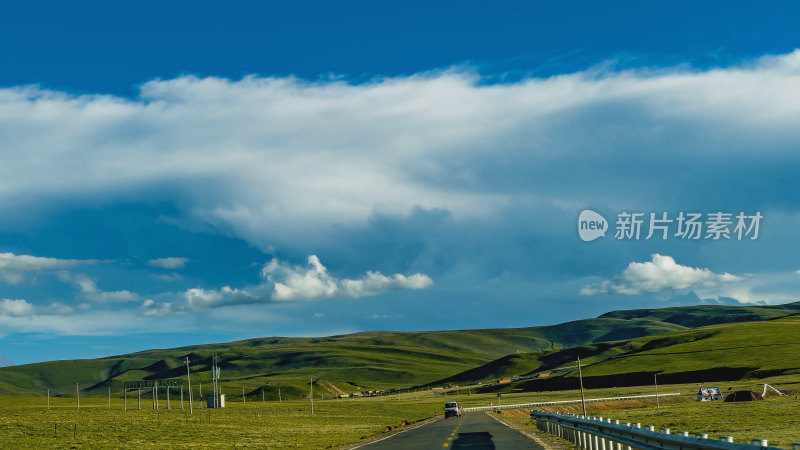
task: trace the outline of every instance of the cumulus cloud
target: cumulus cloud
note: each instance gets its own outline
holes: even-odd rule
[[[17,318],[39,316],[52,316],[69,315],[74,313],[74,309],[59,302],[52,302],[49,306],[42,308],[38,308],[24,299],[3,299],[0,303],[0,316],[4,316]]]
[[[611,292],[627,295],[636,295],[646,292],[657,292],[665,289],[684,290],[713,287],[725,283],[738,282],[743,278],[727,273],[717,274],[706,268],[696,268],[677,264],[672,257],[653,253],[651,261],[643,262],[631,262],[625,270],[611,280],[606,280],[600,283],[586,286],[581,290],[581,295],[592,295]]]
[[[85,298],[91,301],[101,303],[120,303],[137,301],[140,299],[139,295],[128,290],[110,291],[101,290],[97,285],[94,279],[85,274],[79,273],[75,274],[65,271],[60,271],[58,274],[59,279],[64,282],[68,282],[73,284],[79,288]]]
[[[191,312],[225,306],[244,304],[298,301],[307,301],[338,298],[355,298],[378,295],[389,291],[405,289],[426,289],[433,286],[433,280],[426,275],[418,273],[407,276],[400,274],[386,276],[378,272],[368,271],[363,277],[356,279],[341,279],[331,275],[316,255],[309,255],[307,267],[295,266],[273,259],[262,267],[262,284],[239,289],[226,286],[220,289],[191,288],[166,300],[146,299],[142,305],[142,314],[149,316],[159,316]]]
[[[18,284],[25,280],[24,272],[37,271],[51,269],[62,269],[84,264],[94,264],[102,261],[93,260],[60,259],[56,258],[27,255],[19,255],[9,252],[0,253],[0,277],[10,284]]]
[[[146,316],[161,316],[201,311],[206,309],[230,305],[256,303],[259,298],[250,296],[247,292],[227,286],[217,290],[210,290],[199,288],[192,288],[176,295],[168,301],[156,301],[152,299],[146,299],[142,304],[141,312]]]
[[[3,299],[0,303],[0,314],[1,314],[13,317],[24,317],[33,315],[34,311],[33,305],[22,299]]]
[[[176,269],[183,268],[189,262],[189,258],[179,257],[169,257],[165,258],[160,258],[147,261],[147,265],[154,267],[166,269]]]
[[[369,271],[360,279],[339,279],[329,274],[316,255],[309,255],[307,268],[292,266],[281,263],[275,258],[262,268],[262,276],[275,287],[271,298],[276,301],[311,300],[342,297],[355,298],[378,295],[388,291],[404,289],[427,289],[434,285],[432,279],[426,275],[417,273],[407,277],[401,274],[386,276],[378,272]]]

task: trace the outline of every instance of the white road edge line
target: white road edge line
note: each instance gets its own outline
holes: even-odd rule
[[[421,422],[413,425],[409,427],[405,427],[400,431],[393,433],[388,436],[383,437],[367,442],[355,444],[350,444],[354,446],[349,446],[343,447],[343,449],[350,450],[355,450],[363,447],[369,445],[389,439],[401,434],[405,432],[413,430],[434,422],[439,419],[432,418],[434,420],[428,419]]]
[[[483,412],[488,415],[502,424],[511,429],[516,431],[534,441],[546,450],[550,450],[553,448],[536,435],[525,430],[520,429],[512,426],[499,418],[488,411]]]

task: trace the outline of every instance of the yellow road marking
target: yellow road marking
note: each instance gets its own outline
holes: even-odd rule
[[[442,446],[445,447],[449,447],[449,443],[443,443]]]
[[[448,437],[447,440],[452,440],[452,437]]]

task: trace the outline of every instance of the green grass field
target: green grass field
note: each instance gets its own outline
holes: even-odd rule
[[[51,410],[46,409],[46,400],[40,397],[2,396],[0,400],[0,448],[163,448],[167,446],[228,448],[232,447],[321,449],[336,448],[381,434],[387,426],[398,427],[404,420],[412,423],[434,415],[434,403],[395,400],[331,401],[315,402],[313,417],[308,402],[253,402],[245,404],[232,404],[223,409],[212,410],[195,407],[193,415],[177,408],[177,401],[169,411],[162,400],[159,411],[154,411],[150,399],[143,400],[143,410],[124,410],[122,399],[112,399],[112,409],[107,407],[106,399],[95,397],[82,399],[81,409],[77,411],[74,399],[61,398],[53,400]],[[136,402],[129,399],[128,406],[134,408]]]
[[[770,447],[791,448],[792,443],[800,443],[800,420],[797,415],[800,410],[800,376],[783,376],[768,379],[705,384],[664,385],[659,387],[661,392],[679,392],[689,395],[679,398],[661,399],[659,408],[654,399],[615,403],[587,403],[587,415],[616,419],[626,422],[669,428],[673,433],[686,430],[692,433],[708,433],[710,438],[717,439],[722,435],[733,436],[738,443],[748,443],[755,438],[768,439]],[[724,393],[734,390],[752,390],[760,392],[764,381],[779,388],[789,396],[783,397],[770,393],[764,401],[734,403],[718,402],[695,402],[695,395],[700,386],[720,387]],[[587,390],[587,398],[603,398],[610,394],[623,395],[652,394],[655,388],[636,387],[594,390]],[[527,409],[502,412],[503,419],[533,431],[536,426],[529,418]],[[535,408],[543,411],[581,413],[581,405]],[[559,397],[576,398],[578,391],[549,393],[541,398],[555,399]],[[526,398],[524,393],[514,397],[504,396],[505,400]]]
[[[719,386],[724,392],[741,389],[759,390],[763,380],[797,396],[800,388],[800,316],[794,315],[800,303],[775,307],[693,307],[608,313],[605,317],[546,327],[418,333],[374,332],[319,338],[267,338],[228,343],[149,351],[92,360],[58,361],[0,368],[0,448],[87,448],[189,446],[209,447],[338,448],[380,435],[385,429],[430,418],[448,400],[458,400],[464,407],[549,401],[579,398],[576,357],[582,357],[584,382],[590,398],[653,394],[653,378],[657,374],[661,391],[694,395],[701,386]],[[656,410],[648,402],[620,405],[589,404],[590,413],[637,422],[696,432],[734,435],[737,439],[766,438],[780,446],[800,441],[800,436],[784,430],[800,430],[796,412],[799,405],[794,398],[740,405],[666,402]],[[179,394],[173,392],[172,410],[166,410],[162,392],[161,409],[153,412],[149,398],[143,398],[143,410],[123,411],[123,399],[114,397],[108,409],[105,394],[110,387],[115,397],[121,396],[123,382],[146,379],[185,378],[184,356],[191,358],[192,384],[196,395],[202,382],[205,394],[210,387],[209,364],[212,353],[220,355],[223,392],[228,395],[229,407],[222,410],[195,409],[195,415],[178,409]],[[450,385],[448,390],[413,389],[396,396],[332,400],[333,394],[371,389],[404,388]],[[551,376],[498,385],[476,384],[504,377],[539,373],[552,370]],[[312,418],[307,392],[313,376],[316,409]],[[82,391],[82,409],[76,410],[74,396],[76,382]],[[51,410],[46,410],[46,390],[53,394]],[[135,394],[129,394],[128,407],[135,408]],[[525,414],[508,416],[524,423]]]
[[[277,388],[286,397],[298,399],[304,395],[307,380],[311,377],[325,382],[318,387],[329,394],[374,389],[403,388],[420,385],[484,381],[541,370],[548,370],[571,363],[580,352],[591,363],[643,349],[653,336],[689,336],[694,340],[692,327],[749,320],[763,325],[767,320],[798,313],[800,307],[798,303],[778,306],[739,307],[705,306],[612,312],[598,318],[575,321],[557,325],[523,328],[422,332],[377,331],[316,338],[259,338],[227,343],[190,346],[181,348],[148,350],[131,354],[87,360],[56,361],[0,368],[0,394],[43,395],[47,388],[56,393],[70,394],[77,382],[85,392],[120,391],[125,381],[185,377],[184,357],[190,357],[193,372],[200,383],[209,380],[211,354],[218,354],[226,385],[244,390],[248,396],[260,397],[263,389],[267,396],[278,398]],[[588,375],[603,373],[597,364]],[[601,344],[613,340],[615,345]],[[517,352],[528,353],[516,358]]]
[[[169,411],[162,394],[159,411],[152,410],[152,398],[143,395],[142,410],[136,410],[135,395],[128,395],[128,411],[123,411],[123,399],[113,398],[110,410],[104,397],[81,397],[81,409],[77,411],[75,398],[51,398],[51,409],[47,411],[47,399],[40,397],[0,396],[0,448],[91,448],[179,446],[183,447],[340,448],[382,435],[388,427],[399,427],[404,420],[411,424],[441,412],[444,401],[455,400],[465,407],[502,403],[507,404],[576,399],[580,397],[579,390],[505,393],[499,400],[495,394],[476,394],[467,387],[446,391],[421,391],[377,398],[315,401],[315,415],[310,415],[310,401],[270,402],[253,401],[246,403],[232,401],[226,409],[208,410],[195,403],[194,415],[179,409],[179,399],[174,397]],[[587,405],[589,414],[679,430],[708,433],[712,436],[733,435],[740,443],[755,437],[769,439],[772,446],[787,447],[794,442],[800,442],[800,429],[796,413],[800,408],[800,400],[794,399],[800,392],[800,378],[783,376],[765,380],[791,394],[787,399],[770,396],[766,401],[742,403],[697,403],[690,400],[701,384],[666,385],[659,387],[661,393],[676,392],[690,395],[681,399],[662,399],[661,408],[656,408],[653,399],[624,403],[591,403]],[[588,389],[585,397],[592,398],[653,394],[654,386]],[[743,389],[759,390],[761,381],[739,381],[718,384],[723,391]],[[503,417],[525,427],[531,427],[526,410],[502,412]],[[580,405],[546,409],[579,412]]]

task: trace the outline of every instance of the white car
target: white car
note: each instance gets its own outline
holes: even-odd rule
[[[445,419],[451,416],[461,417],[462,413],[461,407],[455,402],[446,402],[444,405],[444,417]]]

